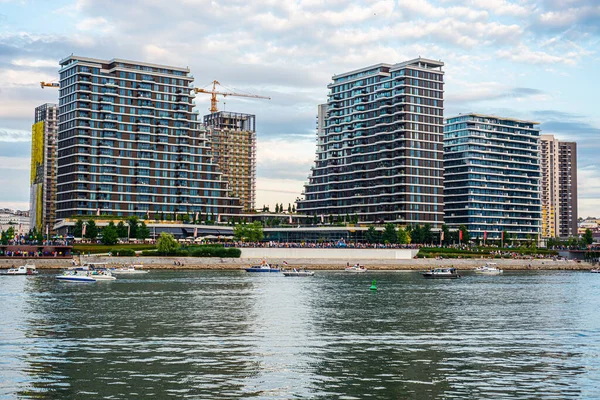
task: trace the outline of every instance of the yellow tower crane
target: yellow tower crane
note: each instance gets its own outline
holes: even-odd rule
[[[211,94],[211,103],[210,112],[214,113],[218,112],[217,104],[218,102],[217,95],[221,95],[225,97],[228,96],[232,96],[252,98],[266,99],[270,100],[270,97],[249,94],[245,94],[230,92],[221,92],[216,90],[216,85],[221,85],[216,79],[212,83],[212,90],[210,90],[199,88],[195,88],[193,89],[195,93],[200,93]]]
[[[48,87],[59,88],[60,86],[60,84],[58,83],[50,83],[41,81],[40,84],[41,88],[44,89],[44,87]]]

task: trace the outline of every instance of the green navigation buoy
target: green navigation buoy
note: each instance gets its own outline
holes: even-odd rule
[[[370,288],[370,290],[377,290],[376,280],[374,279],[372,282],[372,284]]]

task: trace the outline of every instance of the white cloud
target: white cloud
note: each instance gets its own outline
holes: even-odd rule
[[[499,58],[503,58],[513,62],[535,64],[564,64],[572,66],[576,65],[581,58],[589,54],[589,51],[577,50],[573,50],[566,53],[560,53],[560,55],[555,55],[542,51],[536,51],[523,44],[521,44],[514,48],[499,50],[495,53]]]
[[[31,68],[47,67],[58,68],[58,61],[54,59],[16,59],[11,62],[13,65],[21,67],[33,67]]]
[[[532,7],[528,6],[521,5],[517,3],[504,0],[472,0],[468,3],[474,7],[481,8],[489,11],[493,14],[498,15],[505,15],[519,17],[524,17],[530,15],[532,11]]]
[[[95,31],[103,33],[107,33],[113,30],[115,28],[103,17],[95,17],[91,18],[86,18],[82,20],[76,24],[76,28],[81,31]]]
[[[9,170],[23,170],[30,171],[30,158],[26,157],[12,157],[0,156],[0,169]],[[9,171],[5,171],[6,174]]]
[[[20,130],[1,128],[0,126],[0,142],[24,142],[31,141],[31,131]]]

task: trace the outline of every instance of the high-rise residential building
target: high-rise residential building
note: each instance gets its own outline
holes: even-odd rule
[[[576,143],[559,141],[552,135],[541,135],[542,198],[542,237],[564,237],[577,236],[577,174]]]
[[[430,223],[436,229],[443,224],[443,62],[419,58],[396,64],[379,64],[333,76],[325,116],[318,120],[317,145],[316,159],[303,193],[305,198],[298,201],[298,212],[336,219],[348,216],[365,223],[388,222],[410,225]],[[324,109],[319,105],[319,116]]]
[[[224,178],[228,181],[231,194],[239,199],[244,211],[255,211],[256,191],[256,132],[255,115],[221,111],[204,116],[204,124],[211,128],[209,132],[209,143],[211,148],[213,159],[219,166]]]
[[[167,215],[199,213],[214,216],[239,213],[239,200],[228,196],[228,187],[217,166],[211,160],[206,128],[198,123],[190,91],[194,79],[187,68],[183,68],[117,59],[105,60],[74,56],[70,56],[60,61],[58,184],[57,219],[78,215],[109,214],[119,216]]]
[[[541,232],[540,163],[540,132],[536,122],[478,114],[466,114],[447,119],[444,136],[444,150],[445,180],[444,185],[445,223],[452,228],[457,228],[464,224],[474,239],[517,240],[538,239]]]
[[[34,123],[32,127],[32,145],[30,179],[30,205],[29,224],[32,229],[34,228],[39,232],[52,234],[56,215],[56,189],[57,155],[58,123],[57,116],[58,110],[56,104],[47,103],[35,108]]]
[[[559,209],[560,216],[558,233],[560,237],[569,237],[578,235],[578,203],[577,180],[577,146],[576,142],[567,142],[559,141],[559,192],[560,196]]]

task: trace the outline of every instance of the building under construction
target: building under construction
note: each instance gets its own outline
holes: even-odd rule
[[[210,127],[209,140],[214,162],[218,164],[223,175],[228,181],[231,194],[239,199],[244,210],[251,211],[255,209],[256,184],[256,144],[255,115],[221,111],[204,116],[204,123]]]
[[[58,130],[57,125],[57,115],[58,109],[56,104],[47,103],[35,108],[35,122],[32,126],[32,144],[30,190],[30,227],[40,232],[52,233],[55,218],[56,204],[57,141]]]

